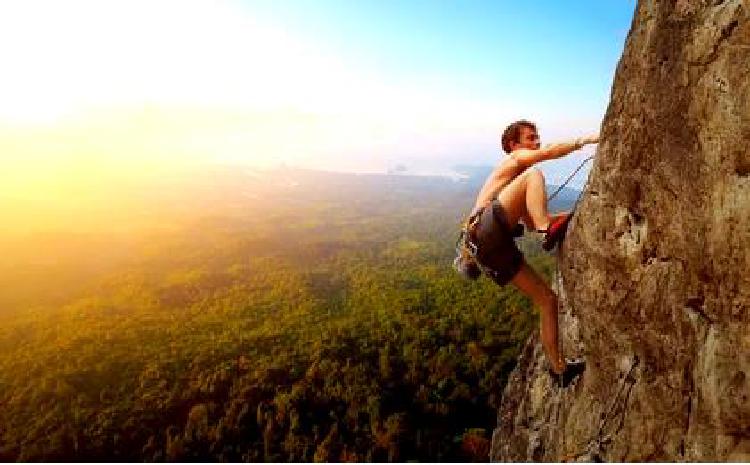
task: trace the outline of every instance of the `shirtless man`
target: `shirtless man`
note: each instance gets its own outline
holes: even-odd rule
[[[508,155],[488,177],[477,197],[472,214],[478,214],[476,226],[469,234],[477,248],[476,258],[484,271],[500,286],[510,282],[531,299],[541,312],[541,334],[542,344],[553,372],[559,376],[564,385],[584,369],[582,362],[566,362],[558,348],[557,296],[545,282],[524,260],[513,240],[513,229],[521,220],[530,229],[550,233],[568,219],[569,213],[550,215],[548,211],[544,177],[541,171],[532,166],[539,162],[562,157],[589,144],[598,143],[598,134],[540,148],[540,140],[535,124],[522,120],[510,125],[502,134],[502,148]]]

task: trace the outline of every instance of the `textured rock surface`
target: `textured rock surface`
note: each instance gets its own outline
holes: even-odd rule
[[[623,55],[617,69],[611,100],[602,128],[602,139],[586,192],[578,208],[562,252],[563,306],[561,320],[566,355],[585,355],[589,365],[583,377],[563,392],[553,388],[543,370],[543,354],[536,338],[530,340],[506,389],[492,445],[491,460],[510,461],[540,460],[673,461],[750,461],[750,1],[669,1],[641,0],[638,4]]]

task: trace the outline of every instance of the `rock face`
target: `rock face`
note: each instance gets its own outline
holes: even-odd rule
[[[572,222],[561,255],[561,328],[566,356],[585,356],[588,364],[585,374],[564,391],[553,388],[543,369],[543,353],[535,335],[528,343],[504,394],[490,455],[494,461],[750,461],[750,2],[739,0],[642,0],[638,3],[623,56],[618,66],[600,143],[588,186]]]

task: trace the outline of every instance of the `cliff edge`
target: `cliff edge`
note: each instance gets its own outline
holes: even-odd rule
[[[567,356],[585,356],[588,364],[585,374],[564,391],[554,388],[544,370],[544,357],[536,335],[530,339],[505,390],[489,458],[502,461],[750,461],[750,1],[675,1],[639,0],[616,76],[591,176],[560,254],[562,344]]]

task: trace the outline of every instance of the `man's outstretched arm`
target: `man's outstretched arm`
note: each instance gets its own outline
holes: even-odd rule
[[[512,153],[512,157],[518,161],[522,165],[527,167],[542,161],[559,158],[572,152],[580,149],[587,144],[591,144],[598,143],[599,139],[598,133],[570,141],[552,144],[546,146],[536,150],[522,149],[516,151]]]

